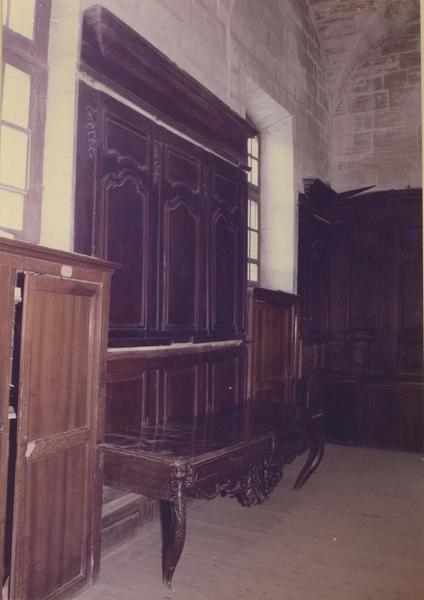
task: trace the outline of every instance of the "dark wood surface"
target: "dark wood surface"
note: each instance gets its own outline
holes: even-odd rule
[[[237,498],[244,506],[259,504],[267,498],[281,478],[283,466],[305,451],[309,451],[307,460],[295,483],[296,488],[301,487],[320,463],[324,449],[321,411],[301,410],[271,402],[244,402],[241,406],[217,411],[204,415],[171,420],[164,424],[145,426],[140,430],[108,434],[100,448],[104,469],[105,482],[109,485],[127,489],[162,500],[162,520],[164,535],[163,560],[163,579],[169,585],[184,546],[186,522],[186,502],[189,497],[212,499],[219,494]]]
[[[98,568],[100,523],[100,475],[95,459],[96,444],[103,436],[104,377],[110,280],[114,265],[95,259],[8,240],[0,240],[0,271],[2,288],[1,339],[4,344],[0,365],[2,377],[1,412],[0,509],[0,543],[6,554],[0,565],[3,575],[10,576],[10,598],[54,598],[77,591],[92,581]],[[9,402],[17,415],[17,426],[9,427],[8,412]],[[4,536],[5,520],[9,524],[6,540]],[[5,511],[5,494],[10,500]],[[22,295],[22,301],[17,296],[17,289]]]
[[[413,189],[370,192],[359,194],[338,194],[323,184],[309,182],[299,207],[299,269],[298,290],[304,301],[301,318],[303,378],[315,377],[310,401],[325,408],[328,439],[345,443],[397,448],[419,451],[424,449],[423,384],[422,207],[421,189]]]

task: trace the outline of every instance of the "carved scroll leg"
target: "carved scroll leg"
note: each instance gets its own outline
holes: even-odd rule
[[[163,547],[162,568],[163,580],[170,588],[172,578],[184,547],[186,531],[186,497],[180,490],[176,496],[175,500],[170,502],[163,500],[161,502],[161,510],[163,541]]]
[[[319,428],[313,433],[307,461],[303,467],[296,480],[294,485],[294,489],[300,489],[316,469],[320,463],[324,454],[324,434],[321,428]]]

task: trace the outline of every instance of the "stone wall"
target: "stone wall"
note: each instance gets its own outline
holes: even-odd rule
[[[367,185],[375,185],[377,189],[421,187],[421,148],[420,27],[418,22],[413,22],[384,38],[365,53],[346,81],[336,104],[332,124],[332,146],[331,183],[336,190],[341,191]]]

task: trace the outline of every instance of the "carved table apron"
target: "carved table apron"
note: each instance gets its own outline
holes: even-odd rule
[[[163,560],[163,579],[169,586],[184,546],[186,526],[186,502],[188,497],[212,499],[219,494],[235,497],[244,507],[262,503],[270,494],[282,477],[283,465],[292,462],[296,456],[309,450],[306,462],[295,482],[294,488],[300,488],[317,467],[323,456],[324,444],[321,411],[306,409],[288,409],[272,402],[246,402],[240,407],[159,425],[142,427],[141,431],[106,435],[105,442],[99,446],[106,484],[160,499],[164,537]]]

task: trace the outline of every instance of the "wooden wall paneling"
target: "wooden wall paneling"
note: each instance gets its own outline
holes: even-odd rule
[[[45,598],[82,587],[91,579],[94,543],[93,536],[93,507],[96,497],[95,449],[98,433],[97,429],[99,382],[99,342],[102,325],[101,287],[97,284],[48,276],[27,274],[25,278],[20,368],[17,453],[12,558],[11,597],[20,598]]]
[[[381,191],[358,195],[356,190],[349,194],[338,194],[321,186],[316,189],[321,193],[301,197],[299,219],[299,293],[307,289],[311,228],[311,219],[318,217],[328,221],[330,228],[330,283],[327,289],[330,311],[327,369],[320,374],[313,368],[318,354],[314,350],[316,341],[325,342],[325,337],[315,338],[309,335],[308,317],[320,323],[319,314],[314,316],[306,310],[306,324],[302,326],[303,369],[316,376],[314,394],[327,413],[327,434],[333,441],[416,450],[422,446],[424,435],[422,398],[423,388],[422,372],[423,362],[422,305],[422,190]],[[421,393],[421,404],[416,400]]]
[[[202,323],[204,323],[205,297],[205,209],[206,202],[202,178],[203,172],[204,153],[197,147],[162,129],[163,150],[160,203],[161,267],[162,272],[161,289],[161,329],[165,335],[169,335],[174,339],[186,339],[201,335]]]

